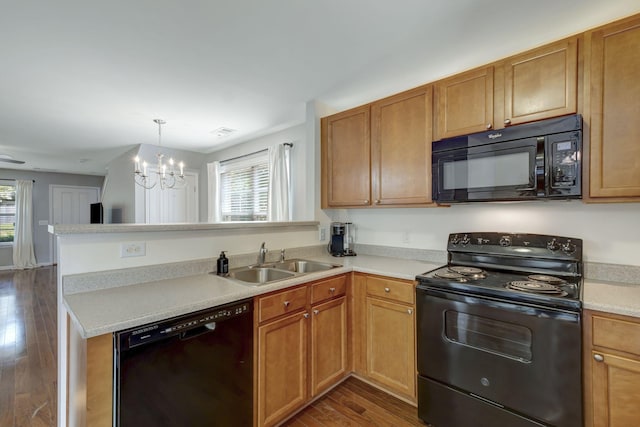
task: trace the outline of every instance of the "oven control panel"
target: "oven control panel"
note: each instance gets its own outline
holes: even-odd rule
[[[516,256],[533,257],[541,256],[547,258],[578,260],[582,260],[582,240],[577,238],[549,235],[493,232],[470,232],[466,233],[450,233],[447,248],[449,252],[473,252]]]

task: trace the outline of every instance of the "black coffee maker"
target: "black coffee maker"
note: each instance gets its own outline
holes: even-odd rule
[[[332,256],[354,256],[356,255],[353,249],[353,235],[354,227],[352,223],[333,222],[331,225],[331,239],[329,245],[329,251]]]

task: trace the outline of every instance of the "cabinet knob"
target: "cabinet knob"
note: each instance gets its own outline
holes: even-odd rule
[[[505,125],[507,125],[511,124],[511,120],[509,119],[505,119],[504,122]]]
[[[307,319],[309,318],[309,313],[304,313],[303,316],[306,320]]]
[[[285,307],[287,307],[291,304],[290,303],[289,301],[284,301],[284,303],[283,303]]]
[[[315,309],[317,310],[313,310],[314,315],[318,315],[319,314],[319,310]]]
[[[594,354],[594,356],[593,356],[595,361],[599,362],[603,362],[604,361],[604,357],[602,355],[598,354]]]
[[[411,309],[407,309],[407,312],[410,316],[413,312],[413,310]]]
[[[335,287],[331,287],[329,290],[330,293],[333,294],[334,294],[336,289]]]
[[[364,200],[363,204],[368,205],[369,204],[369,200]]]
[[[390,288],[386,287],[384,289],[385,293],[389,293],[390,292]]]
[[[375,202],[375,204],[380,204],[380,200],[376,199]]]
[[[492,128],[492,124],[490,123],[489,122],[486,126],[486,129],[490,129]]]

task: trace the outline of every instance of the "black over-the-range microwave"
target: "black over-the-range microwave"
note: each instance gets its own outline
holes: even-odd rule
[[[575,114],[501,129],[441,140],[432,143],[432,193],[434,201],[441,203],[488,201],[508,201],[550,199],[572,199],[581,198],[581,185],[582,116]]]

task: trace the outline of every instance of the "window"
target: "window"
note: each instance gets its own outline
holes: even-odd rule
[[[268,151],[265,150],[246,157],[220,162],[220,176],[219,180],[220,190],[220,218],[223,222],[228,221],[267,221],[268,211],[269,171],[269,160]]]
[[[15,230],[15,219],[16,211],[15,198],[16,194],[14,185],[0,185],[0,243],[5,242],[13,242]]]

